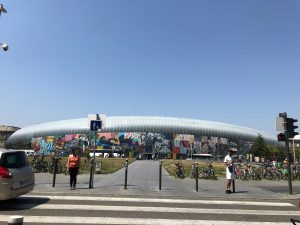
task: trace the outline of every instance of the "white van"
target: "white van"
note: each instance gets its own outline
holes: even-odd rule
[[[33,156],[35,152],[34,150],[24,150],[28,157],[29,156]]]
[[[25,150],[21,149],[17,151],[24,151],[25,152],[27,156],[33,156],[35,152],[34,150],[30,150],[26,149]]]

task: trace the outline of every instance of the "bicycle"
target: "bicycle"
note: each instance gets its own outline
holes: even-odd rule
[[[207,169],[205,169],[199,172],[199,178],[202,179],[211,179],[215,180],[217,179],[217,175],[216,177],[212,163],[207,163]]]
[[[57,163],[56,172],[58,174],[63,172],[63,168],[60,161],[61,157],[52,157],[52,160],[49,167],[49,171],[50,173],[54,173],[55,165],[55,159],[57,159]]]
[[[36,155],[31,163],[31,167],[33,168],[34,173],[44,172],[48,172],[48,162],[46,161],[44,161],[44,154],[43,156],[42,154],[40,158],[37,154],[37,157]]]
[[[176,164],[175,162],[175,167],[176,165],[174,172],[174,174],[175,178],[179,178],[184,179],[185,175],[184,174],[185,170],[184,172],[184,168],[178,161]]]
[[[191,175],[191,179],[193,179],[197,177],[198,175],[196,169],[196,164],[194,163],[192,163],[192,167],[190,177]]]
[[[238,179],[243,180],[247,180],[246,171],[242,164],[238,163],[235,168],[235,178]]]

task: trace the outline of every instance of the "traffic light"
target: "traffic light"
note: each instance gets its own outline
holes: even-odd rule
[[[286,122],[287,124],[288,139],[289,138],[294,138],[294,136],[300,134],[297,132],[295,132],[295,128],[296,129],[299,127],[293,124],[299,121],[296,119],[291,118],[287,118]]]
[[[277,136],[277,138],[279,142],[283,141],[287,141],[286,140],[285,134],[281,133],[280,132]]]

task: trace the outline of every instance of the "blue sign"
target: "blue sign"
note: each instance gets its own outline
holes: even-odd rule
[[[91,120],[90,126],[90,130],[93,131],[97,131],[102,128],[102,121],[98,120]]]

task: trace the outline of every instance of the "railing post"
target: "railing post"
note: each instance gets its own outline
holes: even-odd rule
[[[235,166],[233,162],[232,165],[232,169],[233,171],[231,175],[232,187],[232,192],[235,193]]]
[[[89,189],[93,188],[93,180],[94,166],[94,159],[93,157],[90,161],[90,174],[89,185]]]
[[[55,187],[56,177],[57,170],[57,166],[58,158],[56,157],[54,157],[54,165],[53,176],[53,180],[52,187]]]
[[[195,176],[196,184],[196,192],[198,192],[198,181],[199,175],[198,166],[198,162],[195,162],[196,178]]]
[[[124,189],[127,189],[127,183],[128,169],[128,159],[126,159],[125,166],[125,180]]]
[[[161,190],[162,182],[162,162],[160,159],[159,166],[159,190]]]

